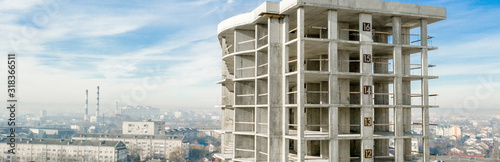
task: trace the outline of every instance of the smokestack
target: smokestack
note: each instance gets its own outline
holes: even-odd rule
[[[84,120],[87,121],[88,119],[88,88],[86,91],[85,101],[86,99],[85,106],[85,111]]]
[[[118,101],[116,101],[115,114],[116,117],[118,114]]]
[[[97,105],[96,110],[96,119],[98,119],[99,113],[99,86],[97,86],[97,103],[96,107]]]

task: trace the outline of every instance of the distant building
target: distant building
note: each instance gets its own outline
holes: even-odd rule
[[[0,150],[1,148],[0,155],[1,161],[19,161],[23,162],[28,161],[83,161],[120,162],[126,162],[128,151],[124,143],[120,141],[101,141],[79,140],[48,139],[16,139],[16,153],[15,155],[7,153],[7,150],[11,148],[8,144],[9,139],[5,138],[0,138]]]
[[[40,117],[42,118],[46,117],[47,112],[45,111],[47,110],[41,110],[40,113]]]
[[[145,159],[148,157],[164,159],[168,159],[169,153],[174,150],[178,146],[184,149],[188,152],[189,148],[189,143],[183,140],[184,136],[157,135],[127,135],[105,134],[75,134],[71,139],[80,140],[85,140],[108,141],[120,141],[124,142],[129,151],[129,154],[134,154],[138,153],[143,161]]]
[[[36,134],[41,136],[42,134],[49,135],[57,135],[59,132],[59,130],[55,129],[45,129],[33,128],[29,128],[30,132],[34,134]]]
[[[174,113],[174,117],[177,118],[181,118],[182,116],[182,112],[180,111],[175,111]]]
[[[146,119],[153,118],[153,117],[161,115],[160,112],[161,111],[157,108],[147,107],[143,107],[139,106],[135,107],[126,106],[121,109],[121,115],[124,116],[128,116],[132,118],[139,119]]]
[[[475,148],[471,147],[469,149],[468,147],[466,151],[467,155],[481,155],[482,153],[483,152]]]
[[[411,148],[412,154],[418,154],[419,150],[419,143],[420,143],[419,139],[413,138],[411,140]]]
[[[455,125],[453,126],[441,125],[436,128],[436,134],[437,136],[441,136],[446,137],[455,136],[460,140],[462,136],[461,128]]]
[[[98,120],[97,116],[91,116],[90,118],[90,122],[93,123],[97,122]]]
[[[70,129],[76,130],[78,131],[82,128],[78,125],[70,125]]]
[[[465,152],[455,147],[449,150],[454,154],[462,154]]]
[[[216,115],[211,116],[211,119],[214,120],[219,120],[220,118],[220,116]]]
[[[57,137],[64,137],[62,136],[70,137],[73,133],[74,135],[75,131],[70,129],[65,129],[47,128],[29,128],[29,131],[33,134],[35,138],[48,138],[44,136],[51,136],[52,138]]]
[[[145,135],[164,135],[165,133],[165,122],[163,121],[159,121],[145,120],[143,121],[123,122],[122,127],[122,134],[126,134]]]

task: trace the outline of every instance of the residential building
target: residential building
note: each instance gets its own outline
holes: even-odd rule
[[[165,133],[165,122],[163,121],[159,121],[146,120],[142,121],[131,121],[123,122],[122,127],[122,134],[126,134],[145,135],[164,135]]]
[[[149,158],[168,159],[169,153],[177,147],[182,147],[187,153],[189,149],[189,142],[182,140],[185,138],[182,136],[166,135],[128,135],[106,134],[75,134],[71,139],[78,140],[106,141],[121,141],[125,144],[129,151],[129,155],[138,154],[142,160]]]
[[[224,161],[348,161],[354,159],[366,162],[373,161],[399,161],[420,159],[424,161],[430,161],[429,128],[429,109],[439,107],[431,104],[429,98],[438,95],[429,93],[429,79],[438,79],[430,72],[434,65],[429,65],[428,58],[429,52],[438,49],[430,44],[433,37],[428,35],[428,25],[446,19],[446,8],[375,0],[284,0],[280,2],[265,2],[252,11],[226,19],[218,25],[218,37],[222,50],[222,80],[217,83],[222,85],[221,107],[222,113],[221,121],[222,145],[221,154],[215,155]],[[423,153],[412,155],[412,137],[422,141]],[[394,140],[395,156],[390,156],[389,140]],[[420,122],[411,120],[417,114],[421,114]],[[414,133],[413,129],[421,126],[421,134]]]
[[[16,154],[11,154],[7,152],[12,147],[7,143],[10,143],[10,138],[0,138],[0,149],[2,150],[0,153],[1,161],[18,161],[22,162],[35,161],[85,161],[92,162],[90,161],[109,162],[127,162],[127,155],[128,151],[123,142],[119,141],[102,141],[80,140],[49,139],[21,139],[23,138],[16,139]]]
[[[458,138],[456,139],[461,139],[462,135],[461,128],[456,125],[452,126],[446,125],[439,125],[436,129],[436,135],[438,136],[442,136],[447,137],[454,136]]]

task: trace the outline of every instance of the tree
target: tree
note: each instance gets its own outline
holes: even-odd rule
[[[189,158],[190,156],[190,161],[202,161],[205,157],[207,153],[207,152],[204,147],[203,145],[196,145],[198,146],[194,146],[190,147]]]
[[[168,157],[170,161],[181,162],[185,162],[186,152],[182,147],[178,146],[174,148],[174,150],[169,153],[169,157]]]
[[[35,138],[33,132],[30,131],[28,137],[29,138]]]
[[[141,148],[136,145],[132,144],[127,148],[129,148],[128,153],[128,159],[130,159],[132,161],[140,161],[140,157],[142,152],[142,148]]]

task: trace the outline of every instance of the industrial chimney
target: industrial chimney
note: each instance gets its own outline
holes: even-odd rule
[[[84,120],[87,121],[88,119],[88,88],[86,91],[85,101],[86,99],[85,106],[85,111]]]
[[[116,101],[115,114],[116,117],[118,114],[118,101]]]
[[[98,119],[99,115],[99,86],[97,86],[97,103],[96,107],[97,105],[96,110],[96,119]]]

